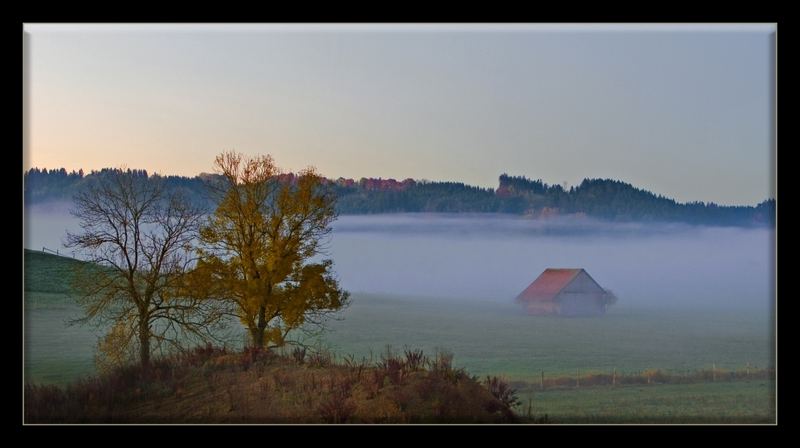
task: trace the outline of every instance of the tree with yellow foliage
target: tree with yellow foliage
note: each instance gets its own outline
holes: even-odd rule
[[[199,260],[188,285],[198,295],[215,299],[230,305],[231,313],[238,317],[247,330],[253,347],[268,348],[284,345],[288,332],[308,324],[320,323],[330,313],[340,309],[348,302],[349,294],[341,289],[332,272],[332,260],[317,260],[323,252],[324,237],[330,233],[332,221],[336,219],[335,198],[317,173],[310,168],[296,175],[282,175],[270,155],[246,158],[236,152],[226,152],[215,158],[215,169],[221,176],[211,183],[218,201],[217,209],[200,228]]]

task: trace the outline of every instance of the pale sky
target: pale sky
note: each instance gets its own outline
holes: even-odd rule
[[[585,178],[616,178],[681,201],[700,200],[728,204],[754,204],[774,195],[774,158],[774,25],[129,25],[71,25],[27,24],[24,51],[27,95],[23,152],[24,167],[90,169],[124,166],[167,174],[194,175],[212,170],[214,156],[224,150],[272,154],[279,166],[294,171],[313,164],[326,177],[384,177],[458,181],[493,188],[502,172],[573,186]]]

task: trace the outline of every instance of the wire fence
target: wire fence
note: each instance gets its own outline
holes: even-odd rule
[[[714,363],[710,368],[704,368],[682,372],[672,372],[662,369],[649,369],[627,372],[622,372],[614,368],[607,372],[590,371],[585,373],[576,368],[574,376],[563,373],[547,375],[543,369],[536,376],[527,380],[520,380],[510,381],[513,387],[523,390],[538,390],[587,387],[588,386],[610,386],[650,384],[681,384],[707,382],[725,382],[745,380],[775,380],[775,370],[771,367],[763,368],[749,363],[738,368],[722,369]]]
[[[68,254],[64,252],[60,252],[58,248],[54,250],[46,247],[42,247],[42,252],[44,253],[48,253],[64,257],[76,259],[74,251],[70,251],[69,256]]]

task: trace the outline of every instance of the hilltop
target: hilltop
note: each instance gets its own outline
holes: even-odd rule
[[[609,179],[586,179],[579,185],[566,189],[560,185],[550,185],[542,181],[504,174],[499,177],[498,189],[477,187],[458,182],[434,182],[428,181],[363,178],[359,180],[341,178],[326,179],[325,183],[337,195],[337,211],[342,214],[408,213],[424,212],[445,213],[508,213],[540,218],[560,216],[590,217],[609,221],[678,222],[693,224],[732,226],[775,226],[775,199],[768,199],[755,206],[722,206],[714,203],[694,202],[682,203],[617,180]],[[25,187],[24,197],[27,204],[50,201],[68,200],[99,176],[115,175],[116,170],[106,169],[85,174],[81,171],[68,173],[63,168],[58,170],[41,170],[34,168],[24,174]],[[169,189],[180,189],[197,205],[209,209],[215,206],[208,194],[207,184],[216,180],[217,175],[204,173],[194,177],[149,175],[145,170],[132,170],[132,174],[163,181]],[[278,181],[293,182],[295,177],[291,172],[278,177]]]
[[[495,378],[484,382],[451,365],[451,357],[441,354],[430,360],[419,351],[406,351],[403,356],[387,355],[376,363],[347,359],[338,363],[327,353],[306,354],[303,348],[286,355],[248,350],[240,354],[210,347],[197,348],[185,354],[156,360],[148,372],[137,366],[128,366],[60,388],[56,386],[25,385],[25,422],[30,423],[506,423],[516,421],[511,408],[516,401],[507,384]]]
[[[128,365],[78,380],[64,387],[28,383],[25,387],[25,423],[455,423],[502,423],[516,420],[511,409],[516,401],[508,384],[496,378],[481,380],[452,364],[452,354],[441,352],[432,357],[425,356],[421,350],[406,350],[402,353],[388,352],[377,359],[338,358],[326,351],[307,352],[304,347],[284,352],[247,350],[241,352],[208,346],[194,348],[186,352],[156,358],[147,372],[138,365]],[[27,295],[46,293],[67,298],[70,292],[70,279],[77,269],[98,268],[90,263],[32,250],[24,250],[24,288]]]
[[[87,266],[86,262],[62,256],[50,254],[24,248],[24,291],[66,294],[71,292],[70,282],[77,269]]]

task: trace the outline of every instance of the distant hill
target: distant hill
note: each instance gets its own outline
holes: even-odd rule
[[[775,199],[766,200],[756,206],[722,206],[712,203],[694,202],[682,203],[617,180],[607,179],[586,179],[579,185],[566,190],[561,185],[549,185],[539,180],[502,174],[497,189],[477,187],[458,182],[442,182],[365,178],[359,180],[339,178],[327,180],[327,185],[337,194],[337,210],[343,214],[409,213],[420,212],[453,213],[509,213],[541,218],[560,215],[584,216],[611,221],[680,222],[695,224],[731,226],[775,226]],[[27,204],[49,201],[70,200],[74,195],[99,176],[114,175],[117,170],[105,169],[85,174],[81,171],[68,173],[65,169],[43,170],[33,168],[24,174],[24,197]],[[197,205],[210,209],[214,206],[207,192],[207,184],[215,179],[217,175],[204,173],[195,177],[149,175],[145,170],[128,170],[133,174],[164,181],[169,189],[180,189]],[[280,179],[292,182],[293,174],[285,174]]]

